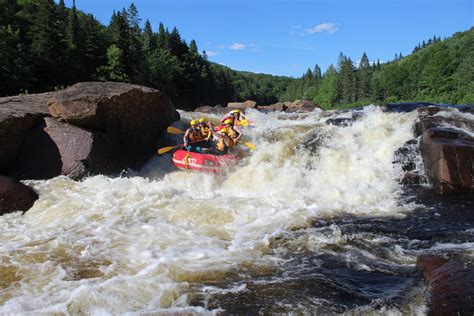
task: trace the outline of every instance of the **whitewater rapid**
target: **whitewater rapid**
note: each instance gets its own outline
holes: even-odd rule
[[[374,106],[368,106],[351,126],[341,127],[325,124],[328,118],[344,117],[352,113],[332,113],[318,111],[302,114],[269,113],[264,114],[251,110],[247,113],[253,126],[244,130],[247,139],[257,145],[257,151],[249,152],[239,164],[220,176],[177,170],[172,167],[169,155],[153,158],[141,171],[118,177],[92,176],[78,183],[62,176],[46,181],[27,181],[41,197],[26,214],[14,213],[0,217],[0,314],[83,314],[100,315],[156,313],[216,313],[224,309],[192,304],[196,297],[211,297],[216,293],[224,294],[249,291],[246,281],[237,282],[240,275],[263,275],[285,264],[284,252],[301,250],[317,252],[329,245],[344,244],[347,240],[336,225],[322,231],[311,228],[315,220],[329,220],[336,216],[402,218],[413,210],[415,204],[403,201],[401,185],[396,181],[403,173],[401,166],[393,163],[395,151],[412,137],[416,113],[387,113]],[[394,265],[414,267],[416,256],[394,247],[387,262]],[[296,230],[308,232],[283,244],[274,242]],[[357,265],[357,258],[348,256],[360,270],[371,269],[366,265]],[[183,113],[185,119],[198,118],[195,113]],[[207,114],[211,120],[219,117]]]

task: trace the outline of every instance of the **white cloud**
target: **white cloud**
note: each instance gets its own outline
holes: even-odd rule
[[[336,23],[331,23],[325,22],[308,29],[306,29],[306,33],[309,34],[320,33],[322,32],[335,33],[338,29],[336,25]]]
[[[213,51],[206,51],[207,56],[210,57],[218,55],[217,54],[217,52]]]
[[[235,43],[233,44],[228,46],[229,49],[236,50],[242,50],[246,48],[246,45],[241,43]]]

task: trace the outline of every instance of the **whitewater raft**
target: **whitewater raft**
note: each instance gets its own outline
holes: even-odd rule
[[[236,164],[240,159],[240,157],[235,155],[230,154],[222,155],[216,155],[192,152],[187,152],[186,150],[178,149],[173,155],[172,161],[176,167],[180,169],[193,170],[202,172],[217,173],[221,173],[225,169],[231,166]]]

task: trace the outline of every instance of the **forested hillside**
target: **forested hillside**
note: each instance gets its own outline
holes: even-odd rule
[[[238,71],[208,61],[205,51],[199,51],[196,41],[185,42],[176,27],[170,30],[161,23],[158,30],[153,30],[149,21],[142,23],[137,9],[133,3],[126,9],[112,13],[109,25],[104,26],[91,15],[77,10],[75,6],[67,8],[62,0],[57,3],[52,0],[0,0],[0,96],[48,91],[64,87],[80,81],[99,80],[121,81],[145,85],[159,89],[169,95],[178,108],[191,109],[201,105],[212,105],[251,99],[263,104],[300,99],[308,99],[327,108],[399,101],[422,101],[460,103],[474,103],[474,29],[459,33],[445,40],[435,37],[417,46],[411,55],[403,57],[398,53],[394,60],[386,63],[370,62],[365,52],[358,64],[341,53],[336,67],[332,65],[323,73],[317,64],[313,70],[309,69],[300,79]]]
[[[230,101],[252,99],[261,103],[276,102],[287,87],[294,79],[283,77],[234,71],[229,68],[208,62],[205,51],[199,52],[197,44],[193,39],[188,44],[181,36],[176,27],[170,30],[160,23],[158,31],[152,30],[151,24],[148,20],[142,25],[137,8],[132,4],[126,9],[113,13],[108,26],[103,26],[91,15],[78,11],[75,6],[67,8],[62,0],[57,4],[52,0],[0,0],[0,70],[0,96],[54,90],[80,81],[97,80],[109,80],[135,83],[157,88],[169,95],[178,108],[191,109],[204,104],[225,104]]]
[[[394,60],[383,64],[379,62],[370,63],[368,56],[364,53],[358,64],[341,53],[336,67],[331,65],[323,75],[320,68],[317,64],[313,70],[309,69],[301,78],[289,86],[282,99],[288,101],[299,99],[310,99],[326,108],[338,106],[404,101],[423,101],[439,103],[451,103],[474,104],[474,27],[467,31],[457,33],[445,40],[435,37],[417,46],[409,56],[404,57],[400,54],[396,54]]]

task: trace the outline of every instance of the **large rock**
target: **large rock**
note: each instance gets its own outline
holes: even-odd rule
[[[474,139],[468,134],[458,130],[447,128],[430,128],[422,134],[420,142],[420,149],[423,159],[426,174],[433,186],[440,194],[461,193],[472,195],[474,191]]]
[[[420,108],[430,107],[445,108],[455,108],[461,111],[461,112],[465,112],[474,113],[474,105],[467,105],[445,104],[437,104],[426,102],[409,102],[405,103],[391,103],[385,104],[385,109],[390,112],[410,112],[416,110]]]
[[[26,95],[0,98],[0,173],[5,172],[8,167],[14,160],[23,141],[25,136],[30,128],[36,124],[43,117],[49,115],[47,102],[55,93],[42,93],[44,94]]]
[[[415,129],[415,136],[417,137],[422,134],[426,130],[430,128],[444,126],[442,127],[451,126],[470,131],[474,131],[474,122],[466,119],[458,118],[452,118],[440,116],[429,116],[425,117],[421,117],[415,124],[414,131]]]
[[[53,118],[47,116],[42,124],[38,125],[28,133],[21,148],[17,159],[10,173],[21,179],[46,179],[61,175],[65,175],[75,179],[80,179],[86,176],[99,173],[112,174],[128,168],[137,168],[142,164],[147,161],[155,149],[155,142],[148,142],[138,134],[129,134],[107,133],[89,130],[60,122]]]
[[[291,104],[291,102],[277,102],[277,103],[265,106],[259,106],[256,108],[260,111],[265,112],[271,112],[276,111],[281,112],[286,111]]]
[[[48,104],[51,115],[61,121],[81,127],[109,133],[128,133],[140,130],[147,131],[158,131],[162,130],[179,117],[169,98],[158,90],[141,86],[115,82],[81,82],[55,94]]]
[[[288,106],[288,110],[291,111],[306,112],[310,112],[317,108],[321,109],[321,107],[310,101],[306,100],[296,100]]]
[[[208,106],[202,106],[195,109],[194,112],[197,112],[209,114],[224,114],[228,112],[230,110],[219,105],[214,106],[216,107]]]
[[[0,176],[0,215],[12,212],[18,211],[22,211],[24,212],[31,208],[34,203],[38,198],[37,194],[34,190],[12,178],[4,176]]]
[[[432,315],[474,315],[474,268],[464,263],[454,261],[450,262],[445,259],[438,256],[430,255],[422,255],[417,258],[417,267],[422,273],[427,286],[427,292],[428,306]]]
[[[84,82],[53,94],[49,103],[49,110],[57,119],[47,117],[30,130],[25,138],[17,156],[16,162],[9,169],[9,173],[21,179],[45,179],[60,175],[67,175],[76,180],[90,174],[105,173],[115,173],[128,168],[137,169],[154,154],[164,129],[174,121],[180,118],[167,96],[155,89],[122,83],[106,82]]]
[[[238,109],[244,110],[250,108],[256,108],[257,104],[257,102],[251,100],[247,100],[244,102],[230,102],[227,104],[227,108]]]

